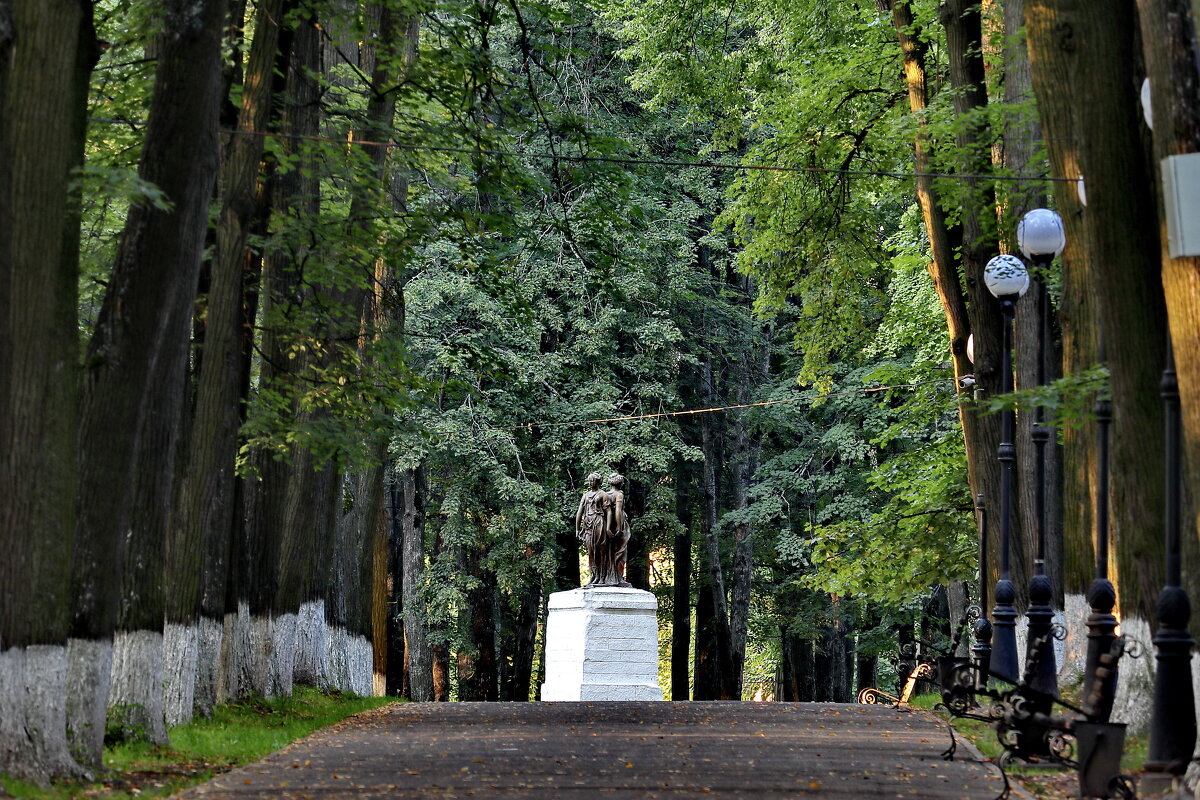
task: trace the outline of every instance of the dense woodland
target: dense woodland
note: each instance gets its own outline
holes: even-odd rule
[[[857,687],[890,684],[916,647],[940,644],[978,594],[976,522],[999,517],[999,409],[1018,408],[1015,580],[1022,611],[1033,559],[1033,410],[1050,420],[1048,569],[1067,620],[1092,579],[1096,453],[1090,407],[1099,394],[1113,399],[1112,564],[1125,628],[1151,625],[1163,573],[1162,372],[1169,326],[1179,370],[1187,459],[1200,465],[1200,262],[1166,252],[1156,158],[1200,149],[1200,94],[1192,6],[1185,0],[1087,0],[629,1],[513,0],[0,0],[0,584],[0,772],[39,779],[98,767],[107,715],[117,714],[151,738],[231,697],[288,693],[295,682],[423,700],[536,700],[547,595],[580,585],[580,550],[571,521],[588,472],[623,473],[634,525],[627,579],[659,597],[663,685],[671,699],[851,700]],[[1015,394],[1001,394],[1001,306],[982,286],[984,263],[1013,244],[1020,215],[1046,205],[1063,215],[1069,245],[1018,305]],[[1200,552],[1188,503],[1184,582],[1194,589]],[[1154,131],[1138,96],[1150,76]]]

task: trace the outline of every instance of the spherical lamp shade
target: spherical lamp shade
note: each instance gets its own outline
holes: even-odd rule
[[[1023,262],[1015,256],[1006,254],[994,257],[986,264],[984,272],[984,282],[990,292],[998,298],[1023,295],[1029,286],[1029,276]]]
[[[974,338],[973,333],[969,335],[966,345],[966,354],[969,361],[974,364],[975,360],[974,345]]]
[[[1066,243],[1066,238],[1061,217],[1051,209],[1039,208],[1026,213],[1018,225],[1017,236],[1019,247],[1026,257],[1033,261],[1050,260],[1062,252]]]

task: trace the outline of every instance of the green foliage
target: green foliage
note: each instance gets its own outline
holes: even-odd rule
[[[734,508],[727,489],[719,499],[718,533],[726,571],[738,529],[755,531],[749,680],[766,680],[781,630],[816,639],[824,625],[846,622],[866,641],[931,585],[969,575],[972,535],[961,437],[941,309],[926,269],[930,257],[910,181],[877,174],[909,171],[916,125],[925,123],[945,169],[969,159],[951,145],[963,125],[986,129],[1028,108],[994,108],[981,119],[956,119],[944,90],[920,121],[908,112],[894,30],[873,4],[680,2],[580,4],[560,0],[483,6],[458,0],[389,0],[396,14],[421,19],[418,56],[410,63],[398,42],[378,42],[377,58],[396,69],[396,117],[383,127],[366,120],[370,92],[359,64],[333,63],[317,76],[323,112],[319,141],[268,136],[261,180],[267,190],[286,180],[307,187],[272,212],[250,239],[257,307],[253,376],[242,435],[242,473],[304,451],[344,469],[373,462],[385,440],[391,469],[423,467],[427,481],[425,608],[435,639],[471,649],[465,618],[471,590],[492,586],[503,609],[516,609],[526,593],[552,589],[559,568],[578,554],[565,551],[584,474],[619,470],[645,494],[637,529],[647,548],[666,548],[679,528],[677,488],[693,480],[702,438],[696,418],[648,414],[817,396],[823,399],[712,413],[710,431],[719,440],[718,484],[728,488],[740,463],[754,461],[749,507]],[[84,204],[83,326],[93,317],[125,212],[132,203],[170,203],[136,178],[140,127],[94,123],[80,186]],[[146,3],[100,3],[102,37],[111,43],[96,74],[91,115],[143,121],[153,75],[143,56],[156,18]],[[369,17],[352,4],[305,4],[287,23],[296,26],[315,13],[331,43],[370,41]],[[1090,379],[1077,377],[1035,399],[1072,417]],[[588,159],[692,161],[701,157],[788,168],[737,171]],[[375,176],[363,141],[392,141],[382,186]],[[937,38],[936,3],[915,3],[922,35]],[[940,188],[950,205],[965,203],[978,186],[953,181]],[[245,58],[248,36],[229,42],[230,65]],[[941,49],[933,47],[931,77],[943,82]]]
[[[1008,410],[1029,413],[1040,407],[1044,412],[1045,423],[1061,431],[1072,428],[1078,429],[1094,421],[1094,404],[1098,399],[1108,399],[1110,376],[1107,365],[1102,364],[1080,370],[1050,382],[1044,386],[981,398],[980,403],[986,414]]]
[[[147,741],[148,737],[144,726],[135,721],[142,707],[140,705],[118,704],[109,708],[106,715],[104,743],[107,748],[122,744]]]

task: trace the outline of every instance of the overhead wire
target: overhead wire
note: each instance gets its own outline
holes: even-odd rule
[[[484,155],[582,163],[592,162],[631,165],[783,172],[790,173],[813,173],[862,177],[886,177],[917,180],[925,178],[939,178],[970,181],[1001,181],[1031,183],[1048,182],[1080,183],[1080,178],[1048,176],[977,174],[926,172],[903,172],[883,170],[851,169],[749,163],[588,155],[574,155],[481,148],[458,147],[339,138],[277,132],[253,131],[219,128],[218,133],[226,135],[256,136],[287,140],[303,140],[344,145],[372,147],[385,147],[389,149],[471,155]],[[146,123],[120,119],[89,117],[89,122],[140,127]]]
[[[486,429],[496,431],[539,428],[554,428],[580,425],[635,421],[719,412],[802,402],[808,402],[845,397],[864,396],[900,389],[910,389],[931,384],[952,382],[945,378],[938,378],[922,381],[812,395],[808,395],[749,403],[633,415],[552,422],[526,422],[503,426],[496,426]]]

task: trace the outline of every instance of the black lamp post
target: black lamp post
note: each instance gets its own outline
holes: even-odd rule
[[[1027,658],[1036,659],[1037,669],[1034,675],[1033,688],[1049,696],[1057,695],[1057,668],[1052,637],[1053,617],[1053,587],[1045,571],[1046,510],[1045,493],[1045,448],[1052,434],[1044,422],[1044,410],[1038,405],[1031,437],[1036,449],[1035,506],[1037,549],[1033,575],[1029,587]],[[1037,268],[1039,318],[1037,358],[1037,382],[1040,387],[1046,384],[1046,345],[1049,320],[1049,297],[1044,273],[1056,256],[1064,249],[1066,242],[1062,221],[1058,214],[1048,209],[1033,209],[1023,217],[1017,229],[1018,244],[1022,252]]]
[[[974,689],[981,692],[987,685],[992,649],[993,628],[987,614],[987,568],[988,536],[984,495],[978,494],[975,507],[979,538],[979,589],[980,595],[979,614],[974,623],[975,644],[972,648],[972,656],[975,667],[976,682]]]
[[[1157,608],[1159,627],[1154,639],[1157,666],[1148,758],[1145,765],[1146,771],[1182,775],[1191,759],[1197,736],[1197,726],[1191,675],[1191,652],[1194,642],[1187,629],[1191,611],[1188,595],[1181,585],[1180,544],[1180,402],[1171,343],[1168,336],[1167,365],[1162,375],[1161,388],[1165,411],[1166,505],[1166,583],[1159,597]]]
[[[1011,541],[1015,418],[1015,412],[1010,408],[1002,413],[1002,434],[997,456],[1001,466],[1001,575],[994,589],[995,604],[992,613],[994,629],[990,673],[1015,683],[1019,677],[1015,622],[1017,616],[1013,603],[1016,598],[1015,588],[1011,580]],[[1012,359],[1012,327],[1016,301],[1029,287],[1029,274],[1020,258],[1010,255],[999,255],[990,260],[984,269],[984,281],[989,291],[1000,301],[1004,320],[1002,344],[1002,393],[1009,394],[1013,391]]]
[[[1118,622],[1112,612],[1116,601],[1115,589],[1108,577],[1109,545],[1109,433],[1112,417],[1112,404],[1106,394],[1097,399],[1094,409],[1097,422],[1097,452],[1098,458],[1095,506],[1096,534],[1096,576],[1086,596],[1092,611],[1087,619],[1088,643],[1082,693],[1086,705],[1090,705],[1095,721],[1108,722],[1113,706],[1117,676],[1116,665],[1102,665],[1101,657],[1110,654]],[[1100,361],[1106,361],[1103,333],[1100,335]],[[1098,680],[1098,669],[1105,668],[1106,676]]]

